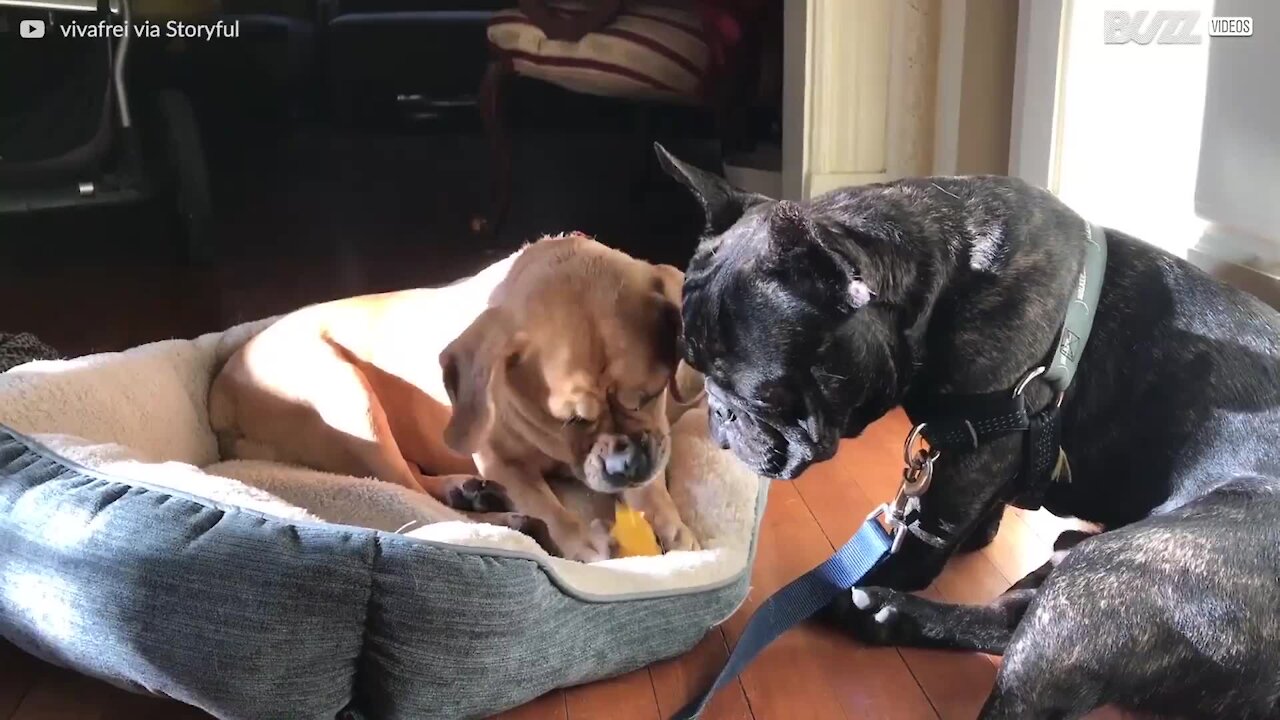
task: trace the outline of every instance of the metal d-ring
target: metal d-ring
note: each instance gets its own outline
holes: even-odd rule
[[[927,456],[927,461],[931,463],[937,460],[939,456],[939,452],[935,450],[931,453],[926,453],[922,446],[917,452],[913,452],[917,441],[921,439],[922,432],[926,427],[927,423],[920,423],[912,428],[904,444],[904,463],[909,467],[916,467],[921,461],[922,456]]]
[[[927,456],[922,449],[919,463],[908,468],[904,475],[903,482],[899,492],[907,498],[919,498],[928,490],[933,474],[933,466],[934,458]]]
[[[1048,371],[1046,366],[1040,366],[1028,372],[1018,383],[1013,392],[1015,398],[1023,394],[1026,387],[1031,381]],[[1057,407],[1061,407],[1065,397],[1065,390],[1058,391],[1053,401]]]
[[[1048,371],[1046,366],[1039,366],[1029,371],[1019,382],[1015,387],[1013,393],[1014,398],[1020,396],[1031,381]]]
[[[905,465],[903,481],[900,491],[900,496],[913,497],[919,497],[928,489],[933,473],[933,464],[941,456],[938,450],[928,451],[922,445],[919,449],[915,449],[916,443],[920,439],[926,424],[922,423],[915,426],[909,434],[904,444],[904,461]]]

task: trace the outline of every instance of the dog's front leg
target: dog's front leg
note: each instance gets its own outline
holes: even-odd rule
[[[665,473],[640,488],[627,490],[622,493],[624,502],[630,507],[641,512],[652,526],[663,551],[699,550],[700,546],[694,534],[684,522],[667,489]]]
[[[946,603],[883,587],[853,588],[839,613],[829,617],[861,641],[869,644],[972,651],[997,654],[1003,653],[1028,606],[1035,596],[1039,585],[1053,567],[1047,563],[993,601],[984,605]]]
[[[880,590],[902,593],[923,590],[940,574],[946,563],[975,533],[987,531],[993,514],[1002,512],[1003,504],[998,501],[1006,479],[1018,472],[1018,444],[1014,439],[998,441],[972,452],[941,457],[935,462],[932,478],[924,495],[919,498],[918,533],[901,527],[898,532],[907,533],[898,551],[885,560],[858,585],[865,591]],[[879,611],[879,607],[858,607],[853,593],[842,593],[824,610],[823,617],[861,637],[876,627],[872,616]]]
[[[1027,575],[990,603],[979,605],[945,603],[882,587],[853,588],[843,614],[838,618],[842,626],[864,642],[887,645],[976,651],[994,654],[1003,654],[1016,628],[1041,585],[1076,544],[1090,537],[1090,533],[1074,531],[1063,532],[1055,543],[1055,553],[1047,562]]]
[[[898,531],[908,533],[899,551],[882,563],[861,585],[878,586],[909,592],[924,589],[938,576],[951,556],[975,540],[975,535],[982,536],[999,527],[994,520],[1002,516],[1004,493],[1010,478],[1015,477],[1021,469],[1021,437],[1009,436],[969,452],[941,455],[933,464],[931,479],[919,503],[916,532],[903,528]]]
[[[859,588],[903,595],[926,588],[941,571],[953,549],[938,549],[913,535],[908,535],[897,552],[886,559],[859,583]],[[887,643],[880,632],[875,617],[879,609],[859,604],[854,601],[860,589],[855,588],[850,592],[840,593],[819,613],[818,618],[870,643]]]
[[[537,518],[545,522],[552,540],[565,558],[582,562],[595,562],[609,559],[612,555],[612,542],[607,527],[598,519],[586,524],[562,504],[543,477],[536,470],[497,460],[477,457],[483,477],[501,484],[506,490],[515,512]]]

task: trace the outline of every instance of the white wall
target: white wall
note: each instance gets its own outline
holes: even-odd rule
[[[1016,60],[1012,92],[1009,174],[1041,187],[1049,187],[1054,163],[1054,133],[1059,92],[1059,76],[1060,44],[1064,0],[1019,0],[1015,54]]]
[[[1197,214],[1211,223],[1196,250],[1221,260],[1240,264],[1273,276],[1280,276],[1280,3],[1273,0],[1219,0],[1213,14],[1221,16],[1252,16],[1255,25],[1253,38],[1214,38],[1211,45],[1201,153],[1195,199]]]
[[[1163,10],[1196,10],[1202,14],[1198,31],[1206,37],[1199,45],[1138,44],[1108,45],[1103,42],[1103,11],[1120,8],[1137,9],[1148,7],[1111,0],[1072,0],[1066,3],[1055,162],[1050,171],[1050,188],[1077,211],[1099,223],[1127,232],[1184,257],[1200,238],[1206,223],[1195,215],[1195,202],[1209,47],[1221,41],[1207,37],[1207,20],[1214,13],[1212,0],[1182,0],[1154,5]]]

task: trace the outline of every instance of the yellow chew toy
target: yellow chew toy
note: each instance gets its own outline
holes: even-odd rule
[[[656,540],[654,532],[642,513],[632,509],[621,503],[617,503],[615,513],[615,521],[611,533],[618,546],[618,557],[661,555],[662,551]]]

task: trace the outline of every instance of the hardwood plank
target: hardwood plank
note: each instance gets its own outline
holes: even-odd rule
[[[1007,580],[1014,583],[1043,564],[1052,553],[1052,541],[1046,539],[1031,529],[1022,515],[1014,508],[1010,507],[1004,512],[999,532],[996,537],[983,553]]]
[[[88,678],[59,668],[52,668],[47,672],[43,673],[27,694],[13,715],[11,720],[102,720],[106,711],[103,701],[103,689],[107,687]]]
[[[984,655],[976,653],[907,648],[901,648],[900,653],[942,720],[971,720],[977,716],[994,683],[996,668]],[[925,597],[941,601],[945,599],[932,587],[920,593]]]
[[[104,710],[101,720],[212,720],[211,716],[199,709],[176,701],[157,697],[134,694],[109,687],[110,695],[104,695],[98,699]]]
[[[672,716],[712,683],[727,659],[727,643],[722,628],[714,628],[688,654],[650,666],[650,671],[660,714],[664,719]],[[703,720],[745,720],[753,717],[745,692],[737,679],[716,693],[702,715]]]
[[[621,676],[566,690],[568,720],[660,720],[653,684],[648,669],[641,669]]]
[[[933,718],[938,717],[895,650],[888,648],[866,648],[824,627],[807,624],[789,632],[760,655],[740,678],[753,714],[759,720],[801,717],[830,718],[898,717],[907,718]],[[751,591],[745,605],[723,627],[732,647],[748,619],[760,602],[786,583],[828,558],[833,548],[801,498],[795,483],[774,483],[767,512],[772,516],[764,526]]]
[[[935,582],[936,589],[946,601],[956,603],[984,604],[994,599],[1004,592],[1012,583],[1008,578],[1004,577],[983,553],[969,553],[953,556]]]
[[[566,720],[568,713],[566,694],[561,690],[553,690],[526,704],[495,716],[492,720]]]
[[[27,656],[10,643],[0,639],[0,667],[6,668],[0,674],[0,720],[6,720],[13,715],[38,678],[40,669],[43,664]]]

